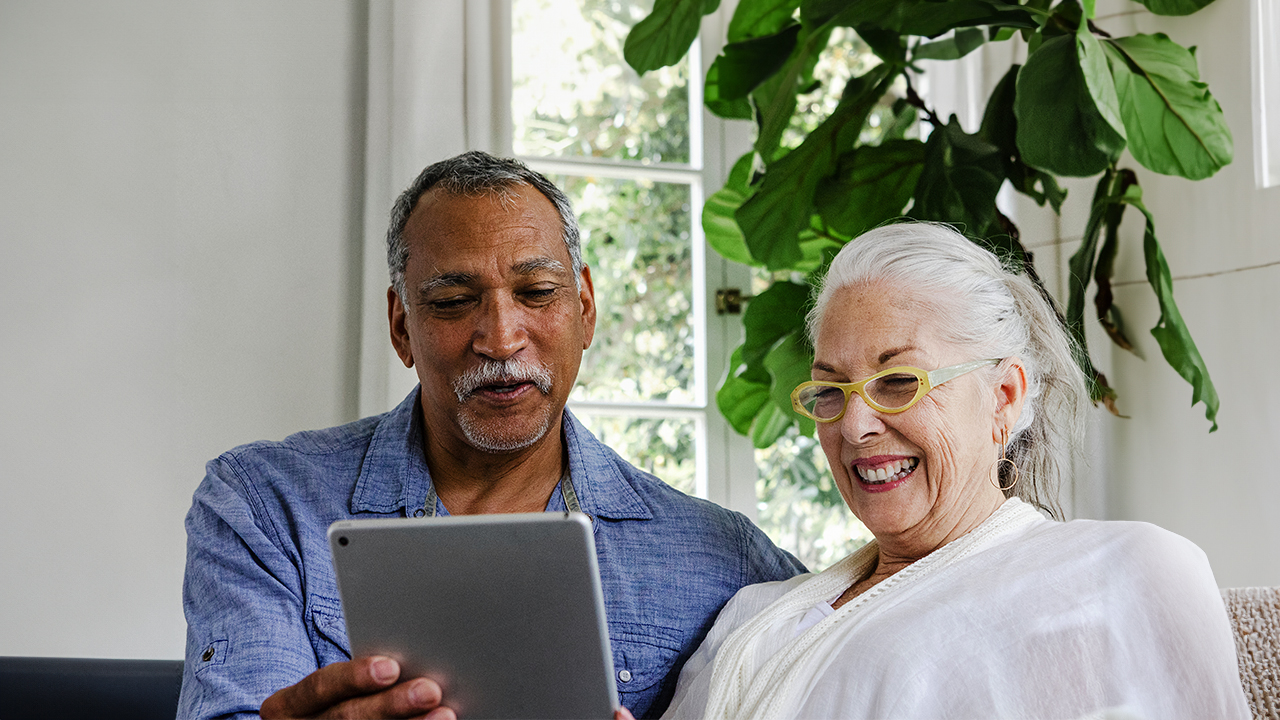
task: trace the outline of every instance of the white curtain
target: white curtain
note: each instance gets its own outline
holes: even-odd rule
[[[417,381],[413,372],[404,368],[390,346],[387,327],[385,234],[389,210],[397,194],[428,164],[473,149],[509,154],[510,123],[507,99],[510,85],[509,0],[376,0],[370,3],[364,226],[364,261],[361,332],[359,407],[361,417],[382,412],[397,404]]]

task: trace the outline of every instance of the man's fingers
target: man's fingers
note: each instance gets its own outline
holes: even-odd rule
[[[404,682],[375,694],[349,700],[332,708],[320,717],[327,718],[403,718],[420,717],[432,710],[440,710],[441,692],[438,684],[424,677]],[[432,715],[432,720],[447,718],[451,716],[442,714],[438,716]]]
[[[271,696],[261,705],[260,714],[264,719],[275,718],[308,718],[317,716],[345,701],[374,693],[395,683],[399,676],[399,666],[394,660],[384,657],[375,656],[357,658],[351,661],[331,664],[312,673],[294,685],[282,689]]]

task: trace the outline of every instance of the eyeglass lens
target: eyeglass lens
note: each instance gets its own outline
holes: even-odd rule
[[[874,379],[866,384],[864,391],[871,400],[882,407],[892,410],[904,407],[910,403],[917,394],[920,384],[919,378],[914,375],[906,373],[895,373]],[[844,410],[845,394],[841,389],[827,386],[812,386],[802,391],[799,398],[800,402],[813,416],[824,420],[836,417]]]

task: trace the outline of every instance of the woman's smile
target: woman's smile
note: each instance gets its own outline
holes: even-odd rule
[[[877,456],[857,459],[851,465],[852,473],[859,481],[859,487],[868,492],[883,492],[893,489],[912,477],[919,464],[919,458],[911,457],[881,455]]]

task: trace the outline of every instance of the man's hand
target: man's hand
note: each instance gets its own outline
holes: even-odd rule
[[[400,669],[397,662],[387,657],[357,657],[350,661],[331,664],[312,673],[294,685],[284,688],[270,696],[261,706],[260,715],[265,720],[316,718],[426,718],[430,720],[457,720],[452,709],[441,706],[442,692],[438,684],[425,677],[398,683]]]

